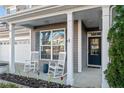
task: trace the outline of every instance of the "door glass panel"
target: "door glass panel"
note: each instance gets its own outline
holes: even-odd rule
[[[93,38],[91,39],[90,40],[90,55],[98,55],[100,51],[100,45],[99,47],[100,43],[99,45],[100,42],[98,38]]]

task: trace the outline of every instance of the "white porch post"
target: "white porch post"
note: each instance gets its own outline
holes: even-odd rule
[[[106,78],[105,80],[105,76],[104,72],[107,68],[107,66],[109,62],[109,55],[108,54],[109,44],[107,40],[108,33],[110,25],[110,7],[108,6],[103,6],[102,9],[102,87],[104,88],[109,87]]]
[[[67,14],[67,84],[72,85],[73,85],[73,57],[74,59],[73,54],[73,35],[74,31],[73,30],[74,26],[72,25],[74,25],[73,20],[73,14],[74,13],[70,12],[68,13]]]
[[[78,72],[82,72],[82,21],[80,20],[78,20]]]
[[[10,42],[9,49],[9,69],[10,73],[14,73],[15,71],[15,64],[14,66],[15,62],[15,37],[14,24],[9,24],[9,38]]]

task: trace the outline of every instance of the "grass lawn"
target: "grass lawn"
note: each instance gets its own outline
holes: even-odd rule
[[[0,83],[0,88],[18,88],[18,86],[14,85],[16,84],[6,83]]]

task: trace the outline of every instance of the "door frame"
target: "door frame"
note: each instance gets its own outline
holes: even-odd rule
[[[101,65],[92,65],[88,63],[89,59],[88,55],[89,49],[89,40],[88,42],[89,38],[90,37],[100,37],[101,39],[101,34],[100,35],[96,35],[92,36],[89,34],[94,33],[100,33],[102,32],[100,31],[91,31],[87,32],[87,66],[90,67],[101,67]]]

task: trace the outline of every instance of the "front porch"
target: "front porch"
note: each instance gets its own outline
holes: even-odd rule
[[[9,66],[9,71],[12,73],[20,74],[26,76],[37,78],[40,78],[44,80],[48,80],[48,78],[47,74],[43,74],[42,68],[39,76],[35,73],[30,72],[28,73],[24,73],[23,70],[23,64],[16,64],[15,55],[15,44],[14,46],[15,40],[15,32],[14,27],[15,25],[20,26],[31,28],[31,32],[30,36],[31,40],[30,45],[31,43],[31,51],[38,51],[42,54],[44,55],[45,52],[45,58],[44,56],[40,55],[40,59],[44,58],[54,60],[52,59],[56,59],[54,54],[57,54],[62,51],[66,52],[67,56],[65,57],[67,58],[66,63],[67,77],[63,78],[65,79],[65,84],[69,84],[75,87],[102,87],[106,86],[107,83],[106,83],[104,75],[104,71],[106,68],[108,60],[108,48],[107,37],[107,33],[109,26],[109,8],[108,6],[104,7],[98,6],[77,6],[75,7],[71,7],[66,10],[61,7],[60,8],[61,11],[58,10],[57,13],[54,9],[52,10],[51,8],[51,12],[45,10],[40,12],[43,14],[42,17],[39,11],[37,15],[33,15],[32,13],[28,15],[27,15],[22,19],[24,16],[15,18],[17,20],[12,19],[12,23],[11,21],[9,25],[10,33],[10,37]],[[88,67],[89,63],[88,62],[88,47],[87,42],[88,44],[87,37],[87,32],[90,31],[100,31],[101,33],[101,43],[98,43],[102,46],[101,51],[100,65],[95,63],[95,65],[99,65],[100,69],[98,68]],[[59,45],[58,43],[58,47],[62,47],[62,50],[59,48],[54,47],[53,41],[51,38],[47,40],[46,40],[45,44],[41,42],[42,38],[38,39],[43,33],[43,32],[47,30],[48,36],[49,37],[53,36],[54,31],[55,32],[61,32],[65,33],[64,36],[62,45],[61,44]],[[58,82],[62,82],[58,79],[54,79],[51,81]],[[93,54],[98,55],[96,54],[100,51],[95,52],[94,50]],[[30,16],[31,14],[34,16],[30,17],[26,17],[26,16]],[[37,33],[37,32],[40,32],[39,37]],[[95,43],[93,47],[97,47]],[[46,15],[42,13],[45,11]],[[66,29],[64,30],[60,29],[62,28]],[[94,38],[92,41],[96,41]],[[42,48],[42,51],[38,48]],[[49,12],[48,14],[46,13]],[[53,50],[55,49],[56,51]]]
[[[80,88],[100,88],[101,86],[101,68],[85,68],[82,72],[78,73],[74,73],[73,79],[74,77],[74,82],[73,87]],[[48,77],[47,73],[43,73],[43,71],[41,68],[40,75],[39,75],[35,72],[33,73],[32,71],[30,72],[25,73],[23,70],[23,66],[24,68],[23,64],[19,63],[16,63],[16,73],[17,75],[21,75],[31,77],[40,79],[48,81]],[[52,78],[51,81],[54,82],[61,83],[61,79],[60,78],[56,79]],[[65,75],[64,80],[65,85],[66,83],[67,75],[66,77]]]

